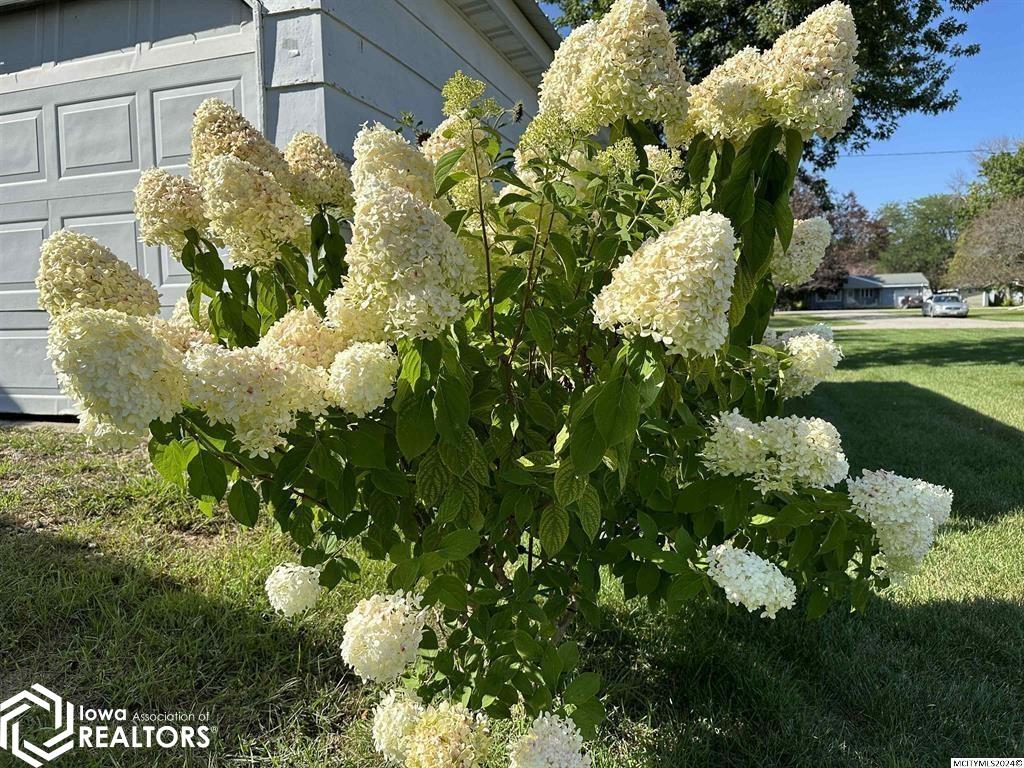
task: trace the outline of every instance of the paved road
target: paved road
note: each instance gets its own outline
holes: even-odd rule
[[[810,323],[823,319],[835,329],[938,329],[961,328],[1024,328],[1024,312],[1021,312],[1021,320],[992,320],[980,318],[928,317],[921,316],[920,310],[828,310],[824,311],[798,311],[779,313],[784,317],[796,319],[803,315],[808,316]]]

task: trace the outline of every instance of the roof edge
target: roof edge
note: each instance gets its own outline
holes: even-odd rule
[[[535,0],[512,0],[526,19],[553,51],[557,49],[563,40],[553,23]]]

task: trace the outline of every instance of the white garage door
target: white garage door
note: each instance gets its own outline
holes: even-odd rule
[[[0,10],[0,390],[0,412],[51,414],[70,412],[71,403],[59,393],[45,351],[47,316],[38,309],[35,285],[40,243],[52,232],[64,226],[94,236],[159,286],[166,307],[182,295],[187,273],[164,249],[142,246],[132,212],[132,190],[141,171],[156,164],[174,172],[187,172],[191,113],[205,97],[217,96],[254,119],[258,104],[254,29],[251,7],[240,0],[62,0]]]

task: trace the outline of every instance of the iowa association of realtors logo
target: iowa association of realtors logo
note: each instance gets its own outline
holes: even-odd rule
[[[207,749],[217,728],[209,724],[209,713],[131,714],[125,709],[76,707],[39,683],[29,689],[20,692],[0,703],[0,750],[6,750],[32,768],[39,768],[63,755],[73,748],[96,749]],[[27,737],[22,721],[31,718],[34,724],[46,716],[45,726],[32,729],[54,734],[43,740],[38,736]]]
[[[23,691],[0,703],[0,748],[10,751],[13,755],[34,768],[39,768],[70,750],[75,746],[74,707],[70,702],[64,702],[60,696],[41,685],[35,683],[30,689]],[[35,708],[39,708],[49,713],[52,718],[55,735],[38,745],[22,736],[20,718]]]

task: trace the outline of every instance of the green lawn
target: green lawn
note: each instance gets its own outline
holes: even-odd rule
[[[795,313],[783,311],[777,313],[772,317],[770,325],[773,329],[785,331],[792,328],[810,325],[818,323],[823,323],[830,324],[838,322],[834,316],[825,316],[813,314]],[[848,320],[844,319],[842,321],[844,325],[856,325],[861,323],[852,318]]]
[[[1005,321],[1024,321],[1024,307],[972,307],[969,311],[969,316],[983,319]]]
[[[607,623],[595,634],[580,636],[586,666],[604,673],[610,716],[595,747],[595,765],[605,768],[701,766],[946,766],[951,756],[1024,755],[1024,366],[1024,334],[1014,329],[948,331],[846,331],[837,335],[847,354],[836,381],[821,386],[798,410],[830,419],[840,428],[853,469],[880,466],[948,485],[957,493],[955,514],[920,574],[903,591],[875,599],[863,616],[836,611],[808,624],[795,613],[770,622],[717,606],[697,605],[682,615],[666,615],[607,590]],[[188,756],[173,752],[76,752],[57,761],[60,766],[270,766],[289,768],[379,767],[369,748],[368,690],[355,683],[340,658],[341,623],[352,602],[375,588],[380,574],[371,570],[366,584],[333,592],[313,615],[292,623],[270,615],[261,588],[268,569],[289,556],[288,545],[267,526],[243,532],[224,518],[208,519],[155,477],[140,454],[112,459],[85,449],[78,437],[61,430],[17,427],[0,429],[0,580],[7,594],[0,602],[0,699],[36,681],[47,684],[79,704],[127,707],[144,711],[210,710],[219,730],[213,749]]]

